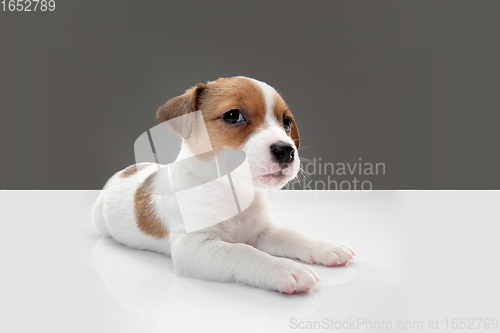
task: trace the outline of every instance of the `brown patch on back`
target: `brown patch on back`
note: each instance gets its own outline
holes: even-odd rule
[[[291,137],[295,144],[298,150],[300,146],[300,139],[297,125],[294,119],[293,115],[285,102],[277,92],[275,95],[275,102],[273,107],[273,111],[276,118],[284,129],[283,118],[285,115],[290,117],[292,120],[291,131],[286,134]]]
[[[134,201],[135,203],[134,208],[137,226],[144,233],[157,239],[161,239],[168,236],[168,231],[159,219],[154,211],[153,207],[151,205],[152,196],[142,190],[142,187],[151,187],[154,181],[155,174],[153,172],[135,192]]]
[[[126,178],[135,174],[139,171],[153,164],[151,163],[142,163],[138,164],[135,164],[130,166],[123,170],[119,177],[122,178]]]

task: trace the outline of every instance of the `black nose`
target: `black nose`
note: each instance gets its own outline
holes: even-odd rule
[[[295,151],[293,147],[289,144],[281,141],[278,141],[278,142],[272,145],[271,146],[271,150],[275,158],[278,162],[283,164],[290,163],[294,160],[294,155]]]

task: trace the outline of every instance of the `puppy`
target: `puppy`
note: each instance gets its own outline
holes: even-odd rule
[[[232,77],[199,84],[179,96],[172,99],[158,109],[157,117],[160,122],[201,110],[212,148],[236,148],[245,151],[251,173],[254,191],[254,200],[248,208],[230,219],[198,231],[187,233],[179,216],[174,213],[172,197],[147,193],[137,180],[139,175],[150,186],[160,185],[164,179],[157,174],[158,165],[150,163],[136,164],[118,172],[111,177],[98,197],[92,209],[92,217],[96,226],[102,233],[129,247],[159,252],[171,256],[175,273],[179,275],[217,281],[230,281],[282,292],[287,294],[305,292],[314,287],[320,280],[314,269],[285,258],[294,258],[310,264],[319,264],[327,266],[339,266],[347,264],[355,254],[349,247],[335,242],[308,237],[288,228],[276,224],[270,219],[266,202],[266,190],[282,188],[285,184],[297,176],[300,167],[298,149],[300,144],[298,127],[287,105],[274,88],[265,83],[245,77]],[[177,160],[192,156],[189,145],[183,144]]]

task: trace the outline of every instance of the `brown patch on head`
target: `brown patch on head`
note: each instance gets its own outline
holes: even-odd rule
[[[285,129],[283,120],[285,116],[290,117],[291,121],[291,132],[286,132],[288,136],[292,138],[298,150],[300,146],[300,139],[297,125],[294,119],[293,115],[290,111],[287,105],[278,93],[275,93],[273,111],[276,118],[279,124]]]
[[[199,104],[202,111],[211,143],[214,148],[224,147],[235,148],[240,148],[247,139],[259,126],[263,125],[265,120],[266,104],[264,95],[261,88],[253,81],[247,78],[237,77],[232,78],[224,78],[209,82],[204,92],[199,99]],[[223,114],[234,109],[242,113],[246,123],[231,125],[226,124],[221,118]]]
[[[142,187],[151,188],[154,181],[155,174],[153,172],[135,192],[134,201],[135,203],[134,208],[137,226],[144,233],[158,239],[165,238],[169,233],[157,216],[151,204],[152,196],[142,190]]]
[[[151,163],[142,163],[138,164],[135,164],[128,167],[123,170],[119,177],[122,178],[126,178],[133,175],[139,171],[153,164]]]
[[[230,78],[221,78],[215,81],[200,84],[188,90],[182,95],[174,98],[158,109],[157,116],[159,121],[163,122],[178,116],[194,111],[201,110],[210,140],[213,148],[227,147],[232,148],[240,148],[250,134],[264,123],[266,108],[265,98],[261,88],[252,80],[242,77],[234,77]],[[221,116],[225,113],[235,108],[242,113],[246,121],[244,124],[228,125],[222,121]],[[182,133],[177,132],[185,137],[186,132],[192,134],[190,129]]]

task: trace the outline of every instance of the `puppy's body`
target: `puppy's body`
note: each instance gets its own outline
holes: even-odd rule
[[[296,258],[305,262],[332,266],[345,265],[355,255],[348,247],[330,241],[314,239],[273,223],[269,217],[265,190],[280,188],[297,175],[299,165],[297,148],[299,144],[298,130],[289,109],[274,89],[262,82],[242,77],[236,77],[214,81],[194,87],[184,94],[169,101],[158,112],[158,117],[161,122],[201,109],[213,148],[229,147],[241,149],[246,152],[249,163],[255,190],[254,200],[248,208],[229,220],[195,232],[187,233],[174,199],[170,196],[147,194],[137,179],[144,179],[150,188],[169,183],[165,173],[157,172],[160,165],[144,163],[129,167],[111,177],[95,203],[92,214],[96,225],[101,232],[130,247],[158,252],[171,255],[175,272],[180,275],[219,281],[233,281],[288,293],[307,291],[319,281],[317,274],[309,267],[281,257]],[[177,160],[181,160],[190,155],[189,146],[185,141]],[[282,207],[287,211],[293,211],[293,207]],[[184,170],[189,174],[195,170]]]

